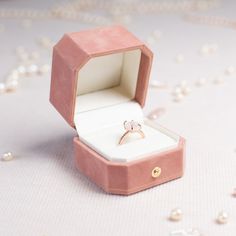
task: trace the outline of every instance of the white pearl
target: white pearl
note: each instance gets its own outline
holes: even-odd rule
[[[170,212],[169,220],[170,219],[172,221],[180,221],[182,219],[183,215],[183,213],[181,209],[180,208],[176,208],[174,209]]]
[[[51,44],[51,40],[47,37],[42,37],[40,40],[40,42],[41,46],[45,47],[49,47]]]
[[[182,88],[178,86],[176,86],[173,91],[172,93],[173,95],[177,95],[182,94]]]
[[[211,53],[215,53],[218,49],[218,44],[214,43],[215,44],[210,44],[209,47],[209,52]]]
[[[6,87],[6,91],[8,92],[12,92],[16,90],[18,86],[18,80],[9,80],[8,82],[7,80]]]
[[[166,88],[167,86],[168,85],[157,80],[151,80],[149,85],[151,86],[149,87],[158,88]]]
[[[182,93],[185,95],[187,95],[191,93],[191,88],[189,87],[183,87],[182,89]]]
[[[35,52],[32,52],[30,56],[31,58],[31,59],[35,60],[39,58],[40,56],[40,55],[37,51],[33,51]]]
[[[213,83],[218,85],[224,83],[224,79],[222,77],[218,76],[217,76],[213,79]]]
[[[187,81],[186,80],[182,80],[180,83],[180,86],[183,87],[187,86]]]
[[[17,70],[20,76],[21,75],[25,75],[26,74],[26,70],[25,66],[22,66],[22,65],[18,67]]]
[[[49,72],[50,70],[50,65],[46,64],[45,64],[41,66],[40,65],[38,72],[40,74],[44,74]]]
[[[200,86],[198,87],[205,85],[207,80],[205,77],[202,77],[198,79],[195,84],[197,85],[195,86]]]
[[[38,66],[36,64],[32,64],[27,68],[27,72],[30,74],[33,74],[38,72]]]
[[[232,196],[236,198],[236,188],[234,188],[232,195]]]
[[[180,64],[181,63],[183,63],[184,59],[184,58],[183,54],[178,54],[175,59],[176,62]]]
[[[173,100],[176,102],[178,102],[182,101],[182,100],[184,97],[182,93],[178,94],[175,95]]]
[[[0,83],[0,94],[4,93],[6,91],[6,87],[4,83]]]
[[[228,215],[225,211],[221,211],[221,213],[220,211],[217,217],[217,222],[220,224],[224,224],[228,223]]]
[[[13,70],[10,74],[7,80],[18,80],[19,76],[18,71],[17,70]]]
[[[226,76],[227,75],[231,75],[235,73],[235,68],[232,66],[230,66],[226,68],[225,71]]]
[[[209,46],[210,45],[206,44],[202,46],[200,50],[200,52],[202,55],[206,55],[209,54]]]
[[[6,152],[8,153],[4,153],[2,156],[1,160],[6,161],[11,161],[13,158],[13,156],[11,152]]]

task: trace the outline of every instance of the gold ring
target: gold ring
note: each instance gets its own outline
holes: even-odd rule
[[[139,124],[139,123],[132,120],[130,121],[125,121],[123,125],[124,125],[124,128],[126,131],[121,137],[119,141],[119,145],[123,144],[126,139],[130,134],[134,133],[138,133],[141,137],[141,138],[145,138],[145,135],[143,131],[141,130],[142,128],[141,124]]]

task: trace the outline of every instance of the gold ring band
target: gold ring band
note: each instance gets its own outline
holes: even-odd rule
[[[142,126],[138,123],[132,120],[133,121],[125,121],[124,124],[124,128],[126,131],[121,137],[119,141],[119,145],[123,144],[128,136],[133,133],[137,133],[142,137],[140,138],[145,138],[145,135],[143,131],[141,130]]]

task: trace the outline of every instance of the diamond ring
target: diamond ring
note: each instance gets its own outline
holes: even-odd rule
[[[121,137],[119,141],[119,145],[123,144],[127,138],[130,134],[135,133],[139,134],[142,137],[140,138],[145,138],[145,135],[143,131],[141,130],[142,128],[141,124],[140,124],[137,122],[133,120],[129,121],[125,121],[123,125],[124,125],[124,128],[126,131]]]

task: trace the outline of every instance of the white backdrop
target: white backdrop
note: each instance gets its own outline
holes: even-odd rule
[[[0,235],[5,236],[103,235],[155,235],[162,236],[169,235],[172,230],[199,228],[206,236],[236,236],[236,199],[230,196],[236,184],[236,104],[236,75],[230,76],[223,75],[225,68],[231,65],[236,67],[236,30],[190,23],[185,21],[177,14],[166,14],[157,16],[133,16],[128,28],[141,38],[146,39],[155,28],[162,32],[162,37],[153,47],[155,58],[151,78],[166,83],[171,87],[183,80],[187,80],[193,92],[180,103],[173,102],[170,90],[161,90],[150,88],[145,109],[146,114],[157,107],[164,107],[167,112],[156,121],[187,138],[186,169],[184,178],[126,197],[106,194],[79,172],[74,165],[72,140],[76,134],[48,102],[50,78],[49,74],[43,77],[27,78],[20,83],[20,87],[15,93],[0,95],[0,152],[11,151],[15,156],[14,160],[7,162],[0,162]],[[16,20],[0,19],[6,30],[0,34],[1,81],[15,63],[14,48],[21,45],[30,50],[37,49],[37,37],[46,35],[56,41],[67,31],[76,31],[92,26],[87,24],[60,20],[34,20],[31,29],[23,29]],[[235,17],[236,1],[223,1],[222,6],[202,14]],[[27,1],[2,1],[0,7],[11,7],[36,6],[43,8],[52,3],[45,0],[45,4]],[[214,76],[219,74],[226,82],[217,86],[208,80],[205,86],[198,88],[193,84],[201,76]],[[216,43],[220,46],[216,54],[205,57],[198,55],[199,48],[205,43]],[[167,218],[171,209],[179,206],[184,212],[183,220],[176,223],[170,222]],[[221,209],[229,213],[229,223],[225,225],[217,225],[214,220]],[[180,52],[186,57],[182,64],[175,63],[174,58]],[[49,61],[47,52],[42,52],[42,60]]]

